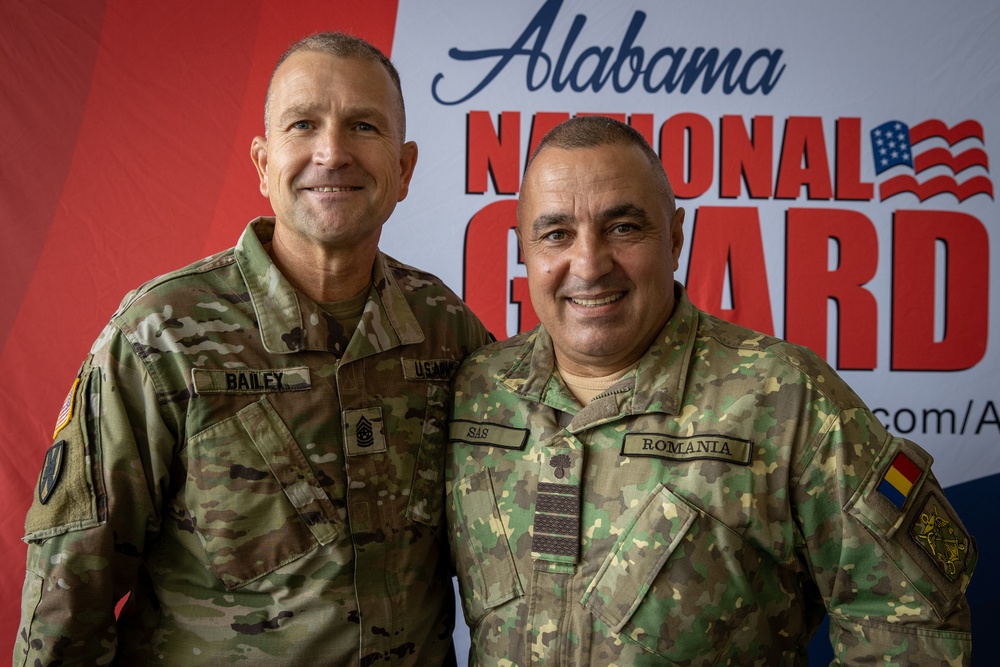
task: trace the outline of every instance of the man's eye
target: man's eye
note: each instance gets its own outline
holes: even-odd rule
[[[636,225],[629,223],[621,223],[614,226],[612,231],[616,234],[627,234],[632,232],[637,229]]]
[[[356,129],[367,132],[376,130],[375,126],[372,125],[366,122],[359,122],[356,127]]]
[[[566,233],[562,231],[552,231],[544,235],[543,239],[547,241],[554,242],[560,242],[566,238]]]
[[[291,128],[298,130],[308,130],[311,126],[310,122],[305,120],[300,120],[292,124]]]

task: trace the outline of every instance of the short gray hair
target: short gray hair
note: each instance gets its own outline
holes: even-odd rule
[[[530,157],[524,171],[526,171],[541,151],[547,147],[569,150],[579,148],[591,148],[608,145],[624,144],[638,147],[650,163],[667,196],[672,209],[676,209],[675,197],[660,158],[641,133],[628,125],[613,118],[602,116],[576,116],[561,123],[547,133],[540,142]]]

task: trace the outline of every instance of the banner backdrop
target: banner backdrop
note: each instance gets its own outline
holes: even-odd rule
[[[249,159],[250,140],[261,132],[264,91],[274,61],[291,41],[318,30],[345,30],[361,35],[390,53],[402,76],[410,136],[421,148],[410,194],[386,225],[382,248],[399,259],[434,271],[461,294],[499,339],[536,324],[512,229],[524,162],[545,131],[570,115],[603,114],[625,120],[651,140],[688,216],[679,276],[698,305],[723,317],[814,348],[841,373],[890,429],[922,444],[935,458],[934,469],[979,545],[981,557],[969,594],[977,630],[976,663],[1000,660],[1000,646],[983,632],[995,612],[1000,586],[992,567],[999,549],[990,493],[1000,480],[1000,361],[995,267],[1000,219],[992,160],[1000,144],[1000,6],[992,0],[806,3],[783,0],[760,2],[437,1],[169,2],[7,0],[0,7],[1,120],[0,207],[6,241],[0,248],[4,295],[0,310],[0,499],[0,547],[8,563],[0,574],[0,632],[9,648],[16,630],[24,557],[22,524],[59,408],[91,343],[126,292],[145,280],[232,245],[248,219],[270,212]],[[828,659],[816,642],[815,665]]]

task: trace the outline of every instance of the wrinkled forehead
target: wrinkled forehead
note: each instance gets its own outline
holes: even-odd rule
[[[392,116],[402,139],[405,121],[401,95],[389,73],[381,63],[359,56],[342,56],[317,50],[303,49],[290,55],[275,71],[268,89],[266,115],[269,122],[274,120],[286,107],[325,103],[330,98],[350,99],[356,105],[383,108],[387,116]]]
[[[519,221],[523,216],[535,214],[539,209],[580,204],[583,200],[600,199],[606,204],[615,205],[626,203],[662,206],[668,216],[673,214],[673,199],[668,190],[666,178],[659,164],[653,165],[640,148],[626,143],[608,143],[593,146],[577,147],[545,146],[536,153],[525,174],[521,189],[518,210]]]

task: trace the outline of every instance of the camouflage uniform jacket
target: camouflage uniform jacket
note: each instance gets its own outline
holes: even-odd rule
[[[440,280],[378,254],[363,316],[356,331],[347,332],[318,305],[291,288],[261,246],[271,238],[273,219],[252,221],[236,247],[155,280],[130,294],[94,345],[70,395],[26,521],[27,569],[14,665],[116,664],[121,665],[434,665],[449,657],[454,606],[443,524],[443,473],[451,377],[464,357],[490,339],[481,323]],[[131,596],[116,623],[115,605],[127,592]]]
[[[582,409],[553,371],[552,340],[543,327],[487,347],[468,358],[456,377],[446,487],[448,520],[464,612],[472,633],[471,665],[634,665],[805,665],[808,640],[829,610],[834,651],[842,665],[967,665],[972,641],[964,592],[976,560],[974,545],[930,472],[931,458],[915,444],[890,436],[863,403],[824,362],[807,350],[727,323],[693,308],[681,287],[673,316],[635,369]]]

